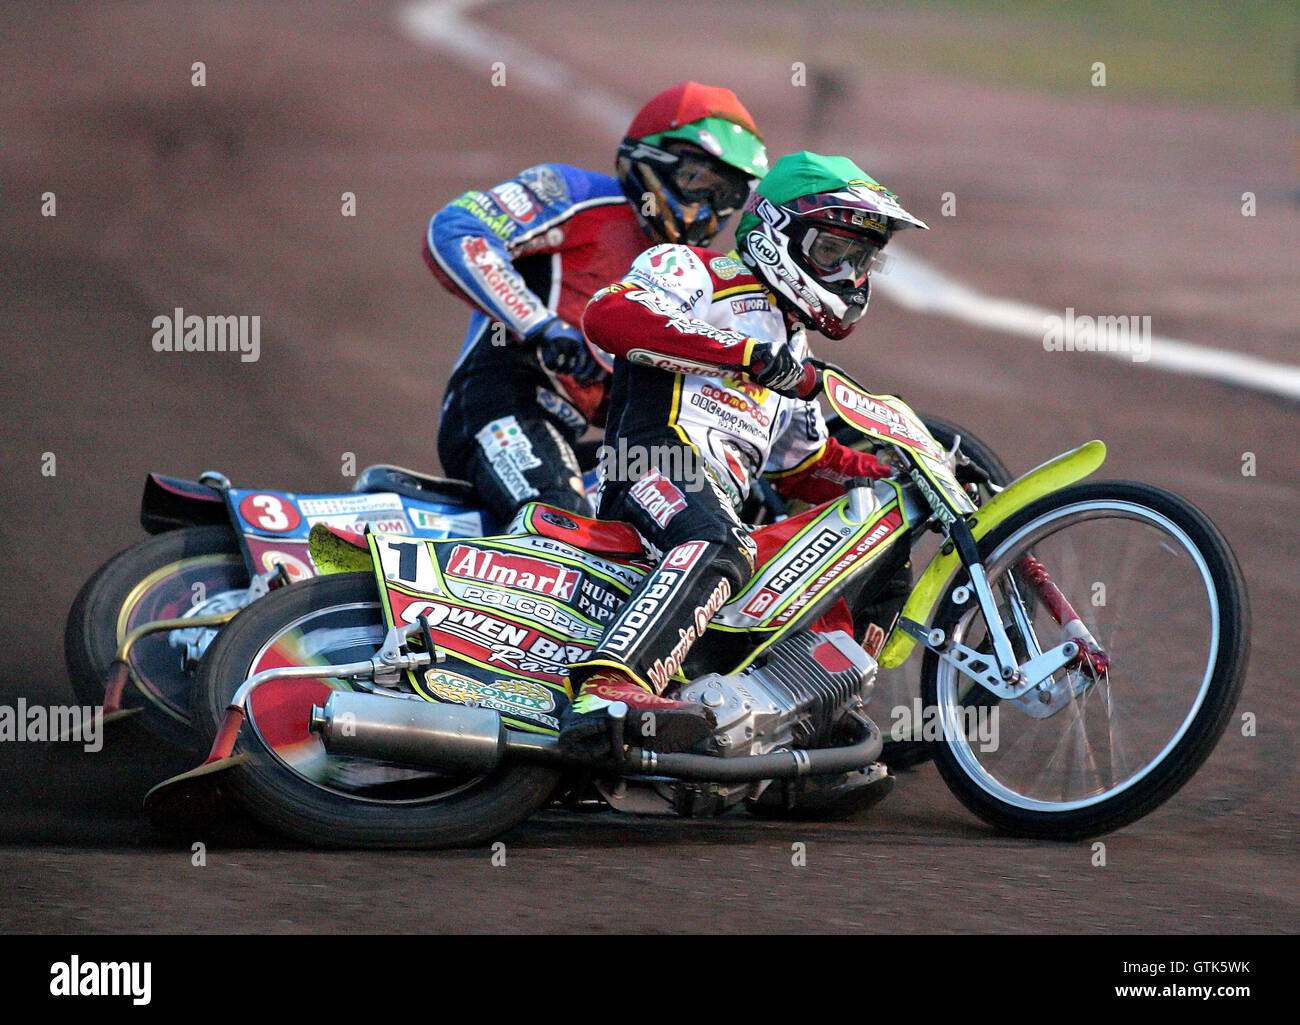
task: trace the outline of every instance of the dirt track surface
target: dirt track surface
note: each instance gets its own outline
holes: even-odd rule
[[[488,186],[541,159],[608,168],[616,140],[576,116],[405,39],[390,10],[340,3],[67,5],[7,3],[0,40],[3,405],[0,703],[71,701],[61,654],[62,622],[79,584],[111,553],[136,542],[139,486],[150,469],[188,477],[213,466],[243,485],[342,490],[342,456],[432,468],[441,382],[458,346],[465,311],[430,280],[417,251],[428,215],[469,186]],[[151,832],[139,809],[143,791],[187,762],[140,738],[91,758],[0,743],[0,932],[897,931],[1238,933],[1300,929],[1294,631],[1300,565],[1297,406],[1228,387],[909,314],[878,298],[841,360],[859,376],[978,431],[1019,472],[1091,436],[1110,444],[1107,476],[1140,478],[1176,490],[1206,510],[1233,543],[1248,580],[1255,621],[1250,675],[1238,710],[1256,715],[1256,737],[1231,727],[1202,771],[1162,809],[1107,839],[1106,867],[1093,867],[1091,845],[1015,842],[993,835],[948,795],[932,766],[901,774],[895,793],[863,822],[821,827],[542,814],[507,838],[507,866],[492,867],[489,852],[375,854],[303,852],[266,840],[212,847],[205,869]],[[732,44],[714,32],[659,42],[693,5],[657,4],[662,32],[637,26],[638,5],[615,3],[575,32],[575,5],[500,3],[475,17],[521,36],[632,102],[686,76],[729,83],[753,110],[776,153],[813,144],[856,156],[936,229],[909,244],[948,272],[991,293],[1087,314],[1151,314],[1156,332],[1284,360],[1297,359],[1296,167],[1283,115],[1076,96],[1026,96],[921,74],[852,72],[832,125],[810,134],[806,91],[790,87],[790,61],[816,59],[797,19],[779,6],[749,5]],[[173,308],[262,316],[262,359],[153,353],[150,321]],[[847,9],[842,32],[888,32],[890,15]],[[357,194],[358,217],[340,217],[341,192]],[[1240,194],[1257,193],[1259,216],[1241,217]],[[190,86],[192,61],[207,63],[207,87]],[[940,216],[940,194],[956,193],[958,217]],[[43,192],[57,193],[57,217],[39,216]],[[807,867],[792,866],[791,844],[806,843]],[[1257,476],[1242,476],[1243,453],[1254,453]],[[55,453],[57,474],[42,476],[44,453]],[[565,893],[581,877],[582,901]]]

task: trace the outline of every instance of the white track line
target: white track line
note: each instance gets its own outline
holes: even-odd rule
[[[1059,324],[1065,312],[986,295],[957,281],[910,252],[891,265],[889,273],[873,277],[873,287],[912,311],[948,316],[982,327],[1043,342],[1047,318],[1054,317]],[[1151,335],[1147,365],[1176,373],[1203,377],[1293,399],[1300,399],[1300,367],[1164,336]],[[1099,350],[1095,354],[1131,362],[1132,357],[1128,352]],[[1064,338],[1067,343],[1080,334],[1076,329]],[[898,257],[898,250],[891,244],[890,255]]]
[[[399,21],[403,29],[416,40],[439,49],[482,74],[484,81],[490,81],[494,62],[503,62],[507,88],[513,83],[523,83],[536,95],[564,101],[555,109],[564,114],[580,112],[620,139],[639,109],[625,98],[606,91],[559,61],[534,52],[515,39],[474,23],[465,16],[466,12],[486,5],[490,0],[423,0],[408,4],[399,11]]]
[[[526,85],[535,95],[564,101],[555,108],[566,113],[579,112],[619,137],[638,109],[625,98],[603,89],[560,61],[531,51],[516,39],[470,21],[466,14],[492,0],[422,0],[405,5],[398,16],[402,28],[416,41],[436,48],[490,78],[494,61],[502,62],[508,80]],[[1061,318],[1065,312],[982,294],[894,244],[890,272],[873,278],[873,288],[911,311],[950,317],[981,327],[1043,342],[1048,317]],[[1168,337],[1152,335],[1147,365],[1180,374],[1202,377],[1300,401],[1300,367]],[[1131,362],[1130,353],[1099,350],[1095,354]],[[1067,348],[1079,337],[1065,337]]]

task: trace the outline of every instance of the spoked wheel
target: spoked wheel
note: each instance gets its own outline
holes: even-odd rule
[[[1066,488],[1023,509],[980,542],[981,555],[1019,659],[1070,640],[1026,577],[1026,555],[1042,565],[1110,660],[1108,667],[1068,666],[1019,699],[998,700],[929,650],[922,669],[922,702],[937,715],[944,738],[934,744],[937,767],[950,790],[975,814],[1006,832],[1043,838],[1078,839],[1114,830],[1150,812],[1176,792],[1208,757],[1232,713],[1246,673],[1249,628],[1246,592],[1235,558],[1214,525],[1188,502],[1155,487],[1128,482],[1098,482]],[[960,578],[944,597],[934,623],[953,641],[981,651],[990,650],[985,621],[973,596],[954,602]]]
[[[445,847],[482,843],[519,823],[545,803],[559,777],[553,769],[535,766],[505,766],[486,776],[468,778],[326,753],[321,739],[307,729],[311,706],[324,704],[332,689],[351,689],[342,680],[271,681],[254,691],[235,753],[250,758],[225,773],[225,788],[258,819],[274,830],[319,846],[370,847]],[[210,745],[230,698],[247,677],[267,669],[291,665],[344,663],[369,659],[384,640],[385,629],[376,584],[369,572],[320,576],[270,594],[239,615],[219,636],[202,663],[195,689],[194,723]]]
[[[239,607],[246,599],[249,580],[234,532],[223,526],[197,526],[156,535],[113,557],[88,580],[72,604],[65,632],[65,657],[71,683],[79,700],[96,706],[104,702],[106,681],[118,647],[131,631],[148,622],[209,614]],[[216,631],[196,628],[146,635],[135,644],[128,658],[135,684],[124,692],[124,706],[141,708],[136,720],[152,733],[186,749],[198,746],[189,721],[193,667]]]

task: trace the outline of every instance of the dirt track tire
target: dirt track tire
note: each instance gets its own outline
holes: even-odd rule
[[[92,705],[103,704],[107,677],[119,645],[131,626],[145,620],[178,617],[192,607],[194,580],[247,589],[248,578],[233,530],[224,526],[195,526],[153,536],[109,559],[86,581],[72,603],[65,628],[64,648],[69,680],[79,701]],[[133,721],[151,733],[184,749],[194,749],[197,744],[189,723],[189,693],[193,675],[186,672],[179,656],[173,662],[166,657],[165,635],[139,641],[132,658],[133,673],[142,686],[129,685],[124,696],[125,705],[142,709]]]
[[[235,753],[249,755],[249,760],[223,774],[223,788],[259,821],[277,832],[316,846],[359,848],[431,848],[476,846],[495,838],[525,820],[547,801],[560,777],[555,769],[529,765],[507,765],[475,781],[433,776],[385,791],[382,786],[351,793],[297,772],[264,739],[257,726],[256,697],[250,703],[253,713],[241,732]],[[211,742],[230,698],[270,645],[291,643],[304,629],[327,630],[333,618],[355,632],[361,626],[382,640],[383,624],[374,577],[369,573],[350,573],[313,578],[271,593],[239,614],[211,645],[199,669],[193,714],[196,727],[206,742]]]
[[[927,649],[922,670],[923,706],[938,710],[945,738],[932,742],[937,768],[952,793],[976,815],[1005,833],[1045,839],[1076,840],[1111,832],[1149,813],[1177,792],[1209,756],[1229,721],[1245,679],[1249,645],[1249,611],[1242,573],[1226,541],[1208,518],[1188,502],[1162,489],[1135,482],[1105,481],[1073,485],[1031,504],[994,529],[978,546],[994,588],[1002,575],[1013,576],[1024,553],[1041,559],[1113,661],[1103,680],[1062,701],[1059,711],[1045,718],[1027,716],[1022,704],[957,697],[967,681]],[[952,600],[962,574],[941,601],[934,623],[949,639],[983,637],[983,619],[976,606]],[[977,751],[967,732],[947,728],[973,703],[998,709],[1002,750]],[[1037,608],[1035,628],[1045,649],[1052,626],[1045,609]],[[1086,602],[1089,590],[1109,579],[1113,584],[1100,605]]]

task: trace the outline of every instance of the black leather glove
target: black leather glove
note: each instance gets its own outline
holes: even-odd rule
[[[592,353],[581,330],[556,316],[545,322],[528,335],[525,340],[536,347],[540,360],[545,367],[555,373],[572,377],[578,384],[592,384],[604,379],[608,375]]]
[[[755,346],[750,363],[750,372],[757,383],[783,396],[794,398],[802,397],[801,390],[807,386],[807,372],[802,362],[794,357],[787,345],[773,353],[771,345]]]

